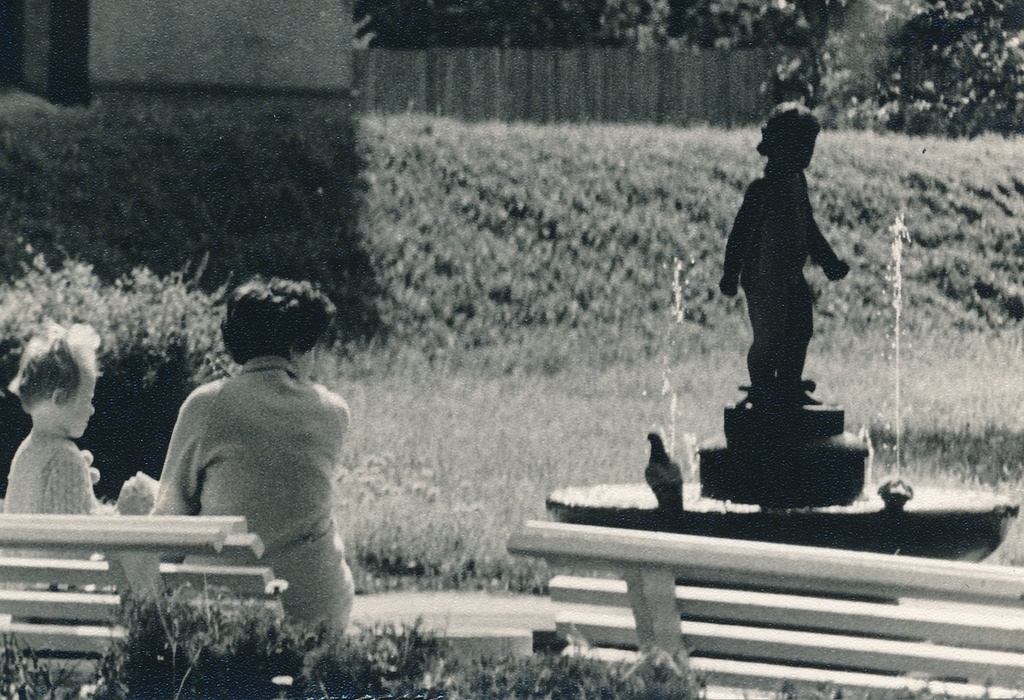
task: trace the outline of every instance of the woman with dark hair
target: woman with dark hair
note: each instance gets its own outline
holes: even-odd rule
[[[202,385],[189,396],[180,409],[161,476],[153,514],[245,515],[250,530],[260,536],[265,546],[263,561],[289,584],[281,599],[287,616],[293,620],[327,624],[340,633],[347,623],[354,591],[351,573],[345,561],[342,542],[332,512],[334,478],[349,420],[349,410],[343,399],[310,379],[316,348],[331,328],[335,309],[330,300],[308,282],[255,278],[238,287],[230,297],[222,330],[228,353],[243,367],[238,375]]]

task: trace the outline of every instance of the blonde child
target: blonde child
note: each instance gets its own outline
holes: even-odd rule
[[[50,513],[83,514],[96,513],[101,506],[92,490],[99,478],[99,471],[92,466],[92,453],[78,449],[74,441],[82,436],[94,411],[92,401],[98,375],[96,354],[101,341],[95,330],[88,325],[76,324],[67,329],[53,323],[44,336],[34,337],[25,348],[18,373],[9,388],[20,400],[23,408],[32,418],[32,429],[15,454],[10,469],[7,494],[3,507],[5,513]]]

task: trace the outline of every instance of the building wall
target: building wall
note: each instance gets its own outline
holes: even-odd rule
[[[49,0],[26,0],[23,4],[23,55],[22,76],[24,84],[29,90],[41,95],[48,95],[48,55],[50,47],[49,36],[50,11]]]
[[[144,87],[235,87],[277,90],[345,90],[351,86],[352,0],[90,0],[90,77],[96,87],[124,85]]]

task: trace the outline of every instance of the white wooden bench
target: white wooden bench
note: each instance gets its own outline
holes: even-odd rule
[[[9,515],[0,515],[0,633],[62,666],[75,665],[85,669],[126,633],[117,622],[123,595],[154,596],[188,585],[200,593],[212,586],[226,588],[241,599],[255,599],[280,610],[278,594],[287,584],[274,578],[272,570],[257,563],[264,549],[259,537],[248,531],[242,517]],[[185,557],[201,557],[202,564],[182,562]]]
[[[635,656],[634,650],[655,647],[673,653],[686,649],[693,669],[716,685],[758,687],[785,682],[918,690],[924,689],[955,695],[1015,695],[1013,689],[1024,688],[1024,568],[601,527],[530,521],[508,541],[510,553],[545,558],[552,566],[589,574],[612,573],[619,579],[558,575],[549,584],[551,598],[570,608],[556,616],[556,628],[564,637],[587,640],[592,655],[608,659]]]

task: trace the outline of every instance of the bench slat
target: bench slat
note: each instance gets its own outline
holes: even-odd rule
[[[245,567],[165,563],[160,566],[161,575],[167,587],[172,590],[183,585],[189,585],[200,590],[208,585],[228,588],[238,595],[245,597],[256,597],[267,595],[275,578],[272,570],[267,567]]]
[[[136,530],[155,530],[159,531],[168,529],[183,530],[195,529],[201,531],[216,530],[228,533],[244,533],[248,531],[246,520],[241,516],[178,516],[162,515],[146,516],[98,515],[26,514],[2,514],[0,518],[0,531],[9,527],[31,527],[36,526],[94,530],[112,529],[117,531]]]
[[[987,685],[931,681],[912,677],[880,675],[856,672],[774,665],[763,663],[691,656],[689,660],[690,667],[708,686],[709,698],[716,686],[726,686],[738,689],[765,689],[766,684],[773,685],[776,691],[784,687],[807,691],[816,697],[822,695],[822,686],[832,685],[872,690],[895,691],[907,690],[916,693],[926,692],[939,697],[1011,699],[1020,697],[1020,691]],[[594,648],[583,651],[570,647],[562,653],[566,655],[582,654],[587,657],[611,663],[636,663],[640,657],[639,652],[624,649]]]
[[[758,588],[766,584],[796,591],[872,596],[935,598],[968,602],[993,602],[1024,607],[1024,568],[970,563],[762,542],[537,521],[531,521],[510,539],[507,549],[514,554],[541,556],[554,565],[622,571],[635,566],[667,567],[680,578],[697,578],[708,584]]]
[[[12,636],[31,649],[58,652],[101,655],[108,650],[112,642],[125,637],[125,630],[120,627],[93,625],[70,625],[42,624],[2,621],[0,625],[0,633]]]
[[[114,585],[114,578],[110,572],[108,562],[100,560],[48,558],[39,557],[0,557],[0,581],[20,584],[59,583],[81,587],[94,584],[100,587],[108,587]]]
[[[0,582],[16,584],[46,584],[59,583],[81,588],[92,585],[100,589],[109,588],[115,586],[115,578],[109,570],[109,562],[101,560],[35,558],[23,557],[0,558]],[[159,570],[166,587],[172,589],[187,583],[199,588],[205,584],[226,587],[242,597],[267,595],[272,585],[278,581],[269,567],[184,563],[160,563]]]
[[[254,562],[263,556],[265,549],[261,539],[256,533],[233,533],[227,535],[221,550],[222,555],[234,562]]]
[[[689,586],[676,586],[676,605],[682,619],[876,636],[893,639],[928,641],[947,645],[1024,652],[1024,611],[994,607],[944,607],[904,601],[896,605]],[[551,599],[557,602],[592,604],[616,607],[630,607],[624,581],[556,575],[549,584]]]
[[[701,622],[683,622],[680,627],[684,644],[695,655],[772,662],[783,662],[850,670],[896,673],[924,673],[936,678],[961,677],[972,682],[1015,685],[1024,677],[1024,654],[986,650],[964,649],[919,642],[910,642],[797,631],[756,628]],[[556,616],[556,629],[563,634],[576,634],[594,643],[612,646],[637,646],[637,637],[633,617],[627,614],[608,615],[573,612]]]
[[[227,533],[218,528],[212,528],[183,531],[165,529],[161,530],[140,529],[132,530],[69,528],[57,524],[11,525],[0,523],[0,548],[42,549],[60,551],[75,551],[167,550],[174,551],[219,552],[227,537]]]
[[[134,552],[152,552],[173,557],[197,556],[222,554],[254,561],[261,557],[264,549],[261,539],[254,533],[229,533],[219,530],[202,531],[144,530],[111,531],[65,530],[55,527],[7,529],[0,527],[0,548],[10,551],[27,551],[33,555],[51,552],[59,555],[86,558],[93,552],[113,553]]]
[[[0,590],[0,614],[5,614],[17,618],[30,617],[44,619],[78,620],[84,622],[109,622],[116,618],[120,604],[120,598],[117,594],[64,591]]]

